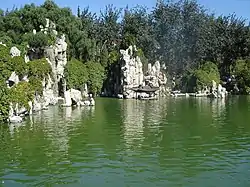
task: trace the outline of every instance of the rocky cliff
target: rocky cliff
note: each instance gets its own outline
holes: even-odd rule
[[[161,67],[158,60],[153,66],[150,62],[147,67],[147,71],[143,72],[144,66],[139,56],[135,55],[137,51],[136,46],[131,46],[125,50],[120,50],[121,57],[118,63],[114,67],[111,74],[108,86],[104,91],[103,95],[107,96],[111,96],[130,99],[131,98],[146,97],[150,97],[150,94],[147,93],[147,89],[153,88],[158,91],[153,92],[154,96],[165,95],[167,92],[166,86],[167,80],[166,76]],[[142,92],[138,93],[134,90],[137,88],[142,88]]]
[[[54,105],[58,103],[59,99],[61,99],[65,102],[63,106],[81,105],[94,105],[94,100],[91,96],[88,101],[83,101],[81,92],[73,89],[67,90],[66,82],[64,74],[64,70],[67,63],[67,44],[65,40],[65,35],[58,37],[55,29],[55,25],[46,18],[46,27],[41,26],[41,32],[47,33],[51,28],[56,38],[54,45],[49,46],[44,49],[40,49],[28,48],[28,52],[25,57],[25,63],[30,63],[34,61],[32,60],[39,59],[45,57],[48,63],[51,68],[51,72],[43,76],[41,93],[36,92],[33,100],[28,101],[29,106],[29,110],[23,106],[19,108],[19,102],[14,105],[10,102],[9,122],[18,122],[22,121],[21,115],[32,114],[33,111],[37,111],[45,109],[50,105]],[[16,72],[12,72],[12,73],[7,82],[9,89],[23,81],[29,82],[30,76],[26,75],[20,79]],[[20,51],[17,47],[12,47],[10,50],[10,54],[12,58],[22,55]],[[36,31],[34,29],[33,34],[36,35]]]

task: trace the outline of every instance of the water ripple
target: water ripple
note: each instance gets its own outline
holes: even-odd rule
[[[249,110],[249,99],[212,100],[206,98],[188,99],[162,99],[158,101],[148,101],[99,99],[95,108],[70,108],[50,107],[48,111],[43,111],[27,119],[25,123],[19,126],[0,129],[0,181],[4,181],[3,186],[139,186],[230,186],[249,186],[250,163],[250,128],[246,121],[250,121]]]

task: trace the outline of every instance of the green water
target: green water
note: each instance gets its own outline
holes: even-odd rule
[[[211,100],[206,98],[188,99],[162,99],[158,101],[144,101],[105,99],[101,98],[97,99],[95,108],[75,109],[68,108],[50,107],[48,111],[43,111],[29,118],[19,127],[9,126],[0,126],[0,186],[20,187],[25,186],[39,186],[120,187],[154,187],[159,186],[164,187],[168,186],[173,187],[177,186],[194,187],[250,187],[250,97],[235,97],[222,101]]]

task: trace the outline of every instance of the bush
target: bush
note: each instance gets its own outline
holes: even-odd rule
[[[86,65],[85,66],[82,62],[75,59],[73,59],[67,63],[65,67],[65,74],[67,85],[69,89],[73,88],[78,89],[80,90],[83,86],[86,82],[87,84],[88,77],[88,73]]]
[[[8,119],[9,111],[9,90],[6,85],[5,82],[4,82],[0,80],[0,122],[3,122],[7,120]]]
[[[48,35],[47,35],[42,32],[38,32],[38,33],[34,35],[33,33],[29,33],[24,35],[22,40],[28,42],[29,46],[32,48],[43,48],[49,45],[49,43],[50,39]]]
[[[20,77],[24,77],[22,76],[27,75],[28,71],[28,66],[26,62],[25,64],[24,57],[20,56],[16,57],[18,56],[11,58],[8,64],[9,64],[9,68],[10,66],[12,70],[16,72],[16,74]]]
[[[28,64],[28,76],[31,77],[35,77],[42,81],[44,77],[45,79],[48,75],[52,75],[52,70],[51,66],[44,57],[43,59],[33,60],[35,61],[30,61]]]
[[[181,84],[183,89],[187,92],[196,92],[203,89],[204,87],[208,86],[212,86],[212,80],[213,80],[217,83],[219,83],[220,79],[220,76],[218,68],[213,62],[206,62],[198,69],[187,72],[187,74],[185,74],[181,80]]]
[[[27,82],[23,81],[14,86],[10,89],[9,100],[11,102],[14,104],[18,103],[20,107],[26,107],[24,108],[29,109],[29,107],[28,102],[33,100],[34,99],[35,93],[33,89],[31,88],[33,88],[29,82]]]
[[[235,75],[236,79],[236,82],[242,94],[250,94],[250,60],[237,60],[234,67],[231,67],[231,73]]]
[[[89,62],[86,63],[87,70],[89,74],[88,79],[88,87],[91,93],[92,92],[95,96],[95,94],[100,93],[101,90],[103,85],[104,80],[106,77],[106,73],[104,67],[99,63],[89,61]]]
[[[94,62],[90,61],[84,64],[84,63],[75,59],[69,61],[66,66],[65,69],[65,74],[67,85],[70,90],[72,88],[80,90],[86,82],[91,93],[96,94],[100,92],[102,88],[104,79],[105,79],[105,68],[99,63]]]
[[[0,62],[8,62],[11,57],[10,54],[10,48],[4,46],[0,44]]]

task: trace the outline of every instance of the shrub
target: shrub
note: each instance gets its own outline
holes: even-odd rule
[[[106,76],[106,73],[104,67],[99,63],[89,61],[89,62],[86,63],[87,70],[89,74],[88,79],[88,87],[90,91],[94,94],[100,93],[101,90],[103,85],[103,82]]]
[[[87,83],[88,77],[88,73],[86,65],[82,63],[82,62],[75,59],[73,59],[67,63],[65,67],[65,74],[67,85],[69,89],[73,88],[77,89],[81,89],[84,84]]]
[[[249,94],[250,92],[250,60],[237,60],[234,67],[231,67],[231,73],[235,75],[237,84],[238,84],[238,88],[239,88],[242,94]]]
[[[219,83],[220,79],[220,76],[218,68],[213,62],[206,62],[202,65],[201,65],[199,69],[193,70],[184,75],[181,81],[181,84],[185,91],[191,92],[195,92],[201,90],[206,86],[212,86],[212,80],[213,80],[217,83]]]

